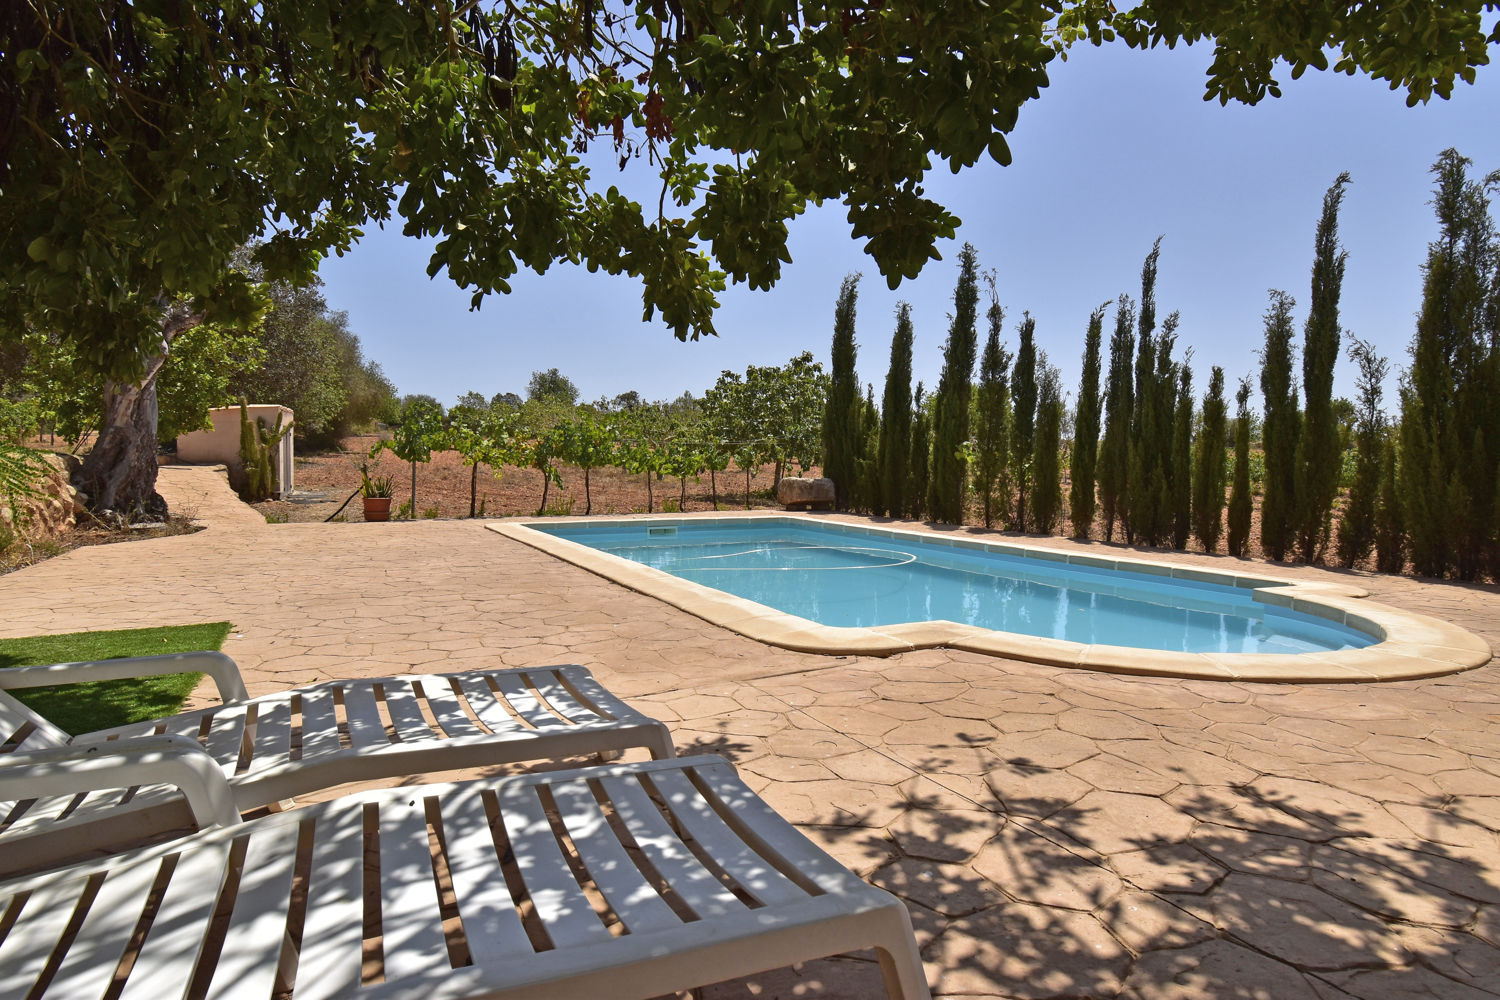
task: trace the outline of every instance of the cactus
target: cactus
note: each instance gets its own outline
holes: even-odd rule
[[[256,502],[271,498],[277,490],[277,478],[272,456],[275,449],[292,428],[291,424],[283,425],[283,414],[278,413],[275,427],[268,429],[263,419],[257,418],[253,423],[249,418],[246,399],[240,399],[240,454],[243,468],[244,484],[241,490],[242,498],[249,502]]]

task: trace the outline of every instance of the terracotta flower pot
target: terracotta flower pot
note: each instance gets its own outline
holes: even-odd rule
[[[383,521],[389,521],[392,499],[388,497],[362,497],[364,520],[368,522]]]

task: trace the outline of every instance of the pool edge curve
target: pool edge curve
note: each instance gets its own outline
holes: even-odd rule
[[[873,627],[827,626],[676,577],[660,570],[534,529],[522,520],[486,523],[486,528],[714,624],[768,645],[817,654],[887,656],[925,648],[946,647],[1050,665],[1120,673],[1208,680],[1320,683],[1402,680],[1444,675],[1484,666],[1493,656],[1487,642],[1457,625],[1370,600],[1365,590],[1351,584],[1299,581],[1262,574],[1225,573],[1172,562],[1066,552],[1004,540],[938,536],[908,527],[864,524],[840,519],[832,522],[855,532],[901,537],[1087,566],[1129,570],[1253,589],[1257,600],[1330,619],[1370,634],[1378,641],[1364,648],[1291,654],[1243,653],[1189,653],[1081,643],[993,630],[942,620]],[[805,521],[809,515],[773,511],[548,518],[546,524],[600,524],[608,522]]]

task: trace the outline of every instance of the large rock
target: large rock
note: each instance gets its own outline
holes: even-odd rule
[[[833,480],[828,478],[811,479],[807,478],[790,477],[781,479],[777,484],[776,493],[778,502],[788,509],[832,509],[836,500],[835,484]]]
[[[75,523],[75,515],[82,512],[77,492],[69,483],[69,469],[78,463],[72,456],[44,452],[42,458],[47,467],[46,471],[36,476],[32,484],[36,495],[12,497],[9,504],[0,498],[0,536],[17,535],[31,542],[56,536],[72,528]]]

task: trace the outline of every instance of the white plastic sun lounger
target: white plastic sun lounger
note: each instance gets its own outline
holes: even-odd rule
[[[215,651],[0,670],[1,689],[203,670],[215,679],[225,704],[153,721],[80,735],[66,733],[0,690],[0,770],[27,751],[68,746],[80,751],[90,745],[155,735],[176,735],[200,743],[228,779],[237,809],[245,811],[343,783],[550,758],[598,754],[608,756],[640,746],[659,759],[674,756],[668,729],[607,692],[581,665],[330,681],[250,699],[232,659]],[[15,859],[17,843],[25,840],[27,869],[100,847],[102,837],[121,842],[184,828],[188,814],[176,790],[151,783],[143,787],[23,800],[0,798],[0,852]],[[0,861],[0,872],[22,870],[13,863]]]
[[[890,997],[930,998],[906,911],[899,899],[865,883],[811,843],[751,792],[723,759],[705,756],[373,791],[239,823],[221,776],[208,766],[201,781],[186,760],[204,752],[178,738],[164,737],[157,752],[179,758],[185,789],[209,827],[217,810],[224,825],[168,843],[0,884],[0,996],[69,999],[105,995],[156,1000],[188,996],[302,1000],[510,998],[577,1000],[645,998],[833,954],[874,947]],[[47,772],[44,766],[0,771],[0,793],[15,794],[14,783]],[[59,781],[106,782],[108,766],[102,759],[92,773],[59,770]]]

